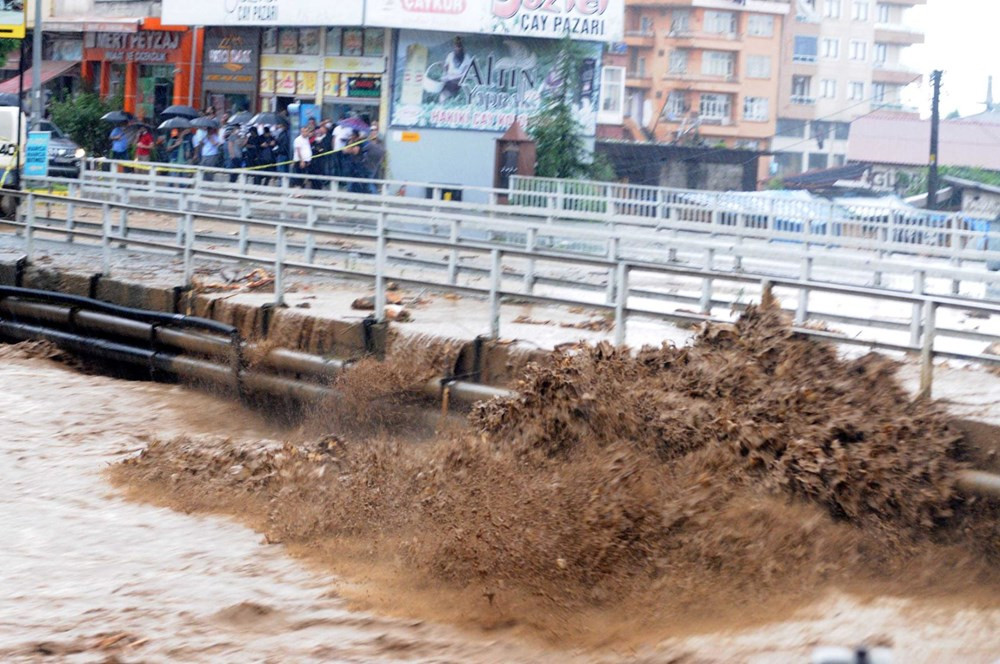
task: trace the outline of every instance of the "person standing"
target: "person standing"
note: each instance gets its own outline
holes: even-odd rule
[[[111,148],[111,158],[115,160],[128,160],[129,141],[126,133],[124,124],[120,124],[113,128],[109,136],[112,143]]]
[[[230,182],[235,183],[238,178],[237,170],[243,166],[243,150],[247,143],[246,139],[235,125],[228,128],[225,141],[226,155],[225,167],[233,171],[230,175]]]
[[[333,156],[333,167],[334,175],[340,177],[347,177],[348,164],[345,156],[343,152],[349,141],[352,134],[352,129],[345,124],[348,117],[346,114],[341,116],[339,121],[333,131],[333,149],[336,151]]]
[[[365,156],[365,166],[368,177],[374,180],[383,180],[385,176],[386,149],[379,135],[379,129],[377,123],[373,123],[370,128]]]
[[[216,168],[220,167],[222,160],[221,147],[222,149],[223,141],[219,134],[218,129],[214,128],[209,128],[200,146],[200,150],[201,156],[199,162],[201,166],[212,168]],[[205,179],[214,179],[214,174],[205,173]]]
[[[151,158],[151,154],[154,144],[154,139],[150,131],[145,127],[141,127],[136,141],[135,156],[136,161],[150,162]]]
[[[309,173],[310,167],[312,160],[312,148],[310,142],[310,130],[308,126],[303,126],[300,131],[300,135],[296,137],[293,143],[293,151],[294,169],[296,173],[304,175]],[[306,184],[304,178],[299,178],[295,185],[305,188]]]

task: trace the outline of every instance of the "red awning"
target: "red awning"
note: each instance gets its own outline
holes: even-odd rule
[[[40,80],[42,84],[62,74],[79,63],[74,62],[56,61],[42,61],[41,74]],[[14,77],[0,83],[0,93],[7,93],[18,94],[19,75],[15,75]],[[24,82],[21,91],[26,92],[31,90],[34,78],[34,73],[33,68],[24,71]]]

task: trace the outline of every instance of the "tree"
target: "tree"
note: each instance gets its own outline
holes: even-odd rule
[[[576,78],[582,59],[581,48],[568,37],[563,38],[555,73],[558,81],[545,99],[539,112],[529,123],[529,133],[535,141],[537,155],[536,174],[543,177],[566,178],[588,178],[613,179],[614,173],[607,160],[589,158],[582,129],[574,114],[572,83]]]
[[[105,155],[109,147],[110,126],[100,120],[101,116],[119,107],[114,100],[103,101],[97,93],[83,92],[70,97],[53,101],[50,106],[50,114],[53,122],[65,132],[90,155]]]

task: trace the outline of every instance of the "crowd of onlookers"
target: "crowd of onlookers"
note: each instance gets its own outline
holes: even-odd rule
[[[365,116],[344,116],[338,121],[309,119],[295,138],[289,135],[287,117],[280,114],[265,114],[273,123],[240,123],[238,115],[225,117],[218,126],[167,129],[155,136],[149,126],[140,125],[137,130],[124,124],[115,127],[110,134],[112,159],[200,166],[230,169],[252,169],[254,182],[260,184],[271,180],[270,173],[289,173],[357,179],[347,185],[350,192],[367,193],[375,191],[370,179],[384,180],[386,151],[378,132],[378,126]],[[327,181],[295,178],[292,186],[319,188],[329,186]],[[207,108],[203,117],[216,117],[213,109]],[[232,173],[229,178],[234,182],[239,175]]]

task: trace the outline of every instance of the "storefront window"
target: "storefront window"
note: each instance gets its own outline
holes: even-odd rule
[[[278,36],[278,28],[265,28],[262,33],[262,53],[267,54],[277,54]]]
[[[327,56],[337,56],[341,55],[342,29],[338,27],[327,28],[325,50]]]
[[[174,74],[172,65],[141,65],[139,71],[139,97],[136,101],[137,115],[142,118],[154,118],[165,108],[171,104],[173,96]]]
[[[343,31],[342,55],[347,56],[359,56],[363,55],[364,50],[364,31],[360,29],[349,29]]]
[[[320,29],[302,29],[299,34],[299,48],[298,53],[304,55],[318,55],[320,44]]]
[[[365,30],[364,39],[364,56],[384,56],[384,47],[385,31],[380,29],[371,29]]]
[[[299,54],[299,31],[295,28],[281,28],[278,34],[278,53],[283,54]]]

